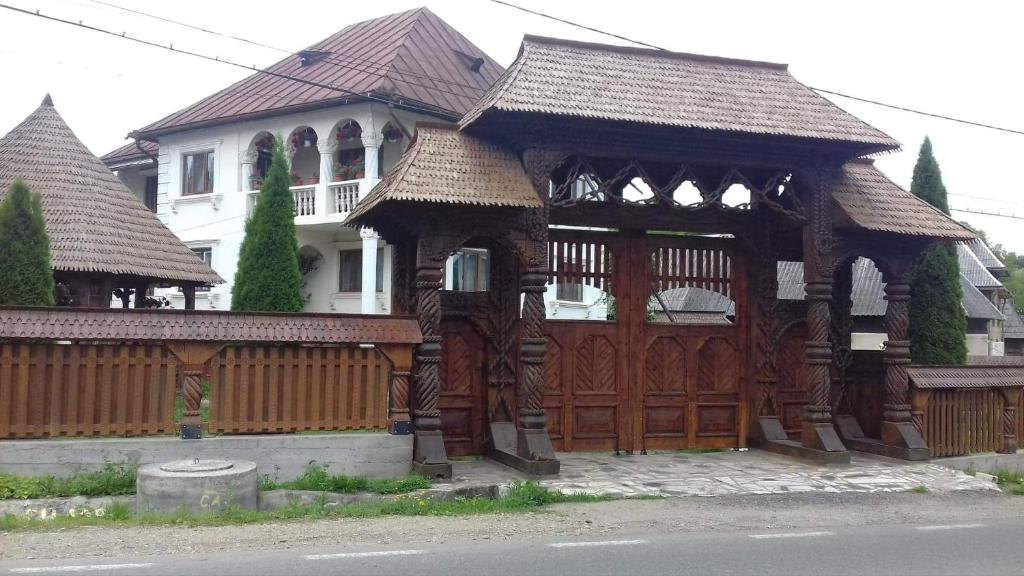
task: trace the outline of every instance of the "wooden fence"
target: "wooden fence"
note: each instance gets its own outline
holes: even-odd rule
[[[999,391],[994,389],[962,390],[932,390],[924,420],[924,436],[933,457],[939,457],[998,451],[1002,446],[1003,416],[1003,400]]]
[[[989,452],[1016,452],[1019,439],[1024,435],[1024,425],[1020,416],[1024,407],[1021,390],[1024,386],[1024,365],[1004,363],[989,363],[961,366],[912,366],[907,370],[912,386],[911,403],[914,420],[934,458]]]
[[[271,346],[233,346],[225,348],[211,360],[209,430],[215,433],[289,432],[307,430],[387,429],[388,425],[387,401],[390,366],[377,350],[350,346],[343,347]]]
[[[173,413],[176,390],[177,360],[163,346],[142,344],[92,344],[0,343],[0,438],[34,438],[56,436],[120,436],[174,433]]]
[[[0,308],[0,438],[119,436],[170,434],[178,429],[174,412],[183,408],[185,425],[198,421],[205,380],[210,387],[208,430],[213,433],[263,433],[317,430],[381,429],[404,430],[409,419],[408,392],[413,347],[421,340],[415,319],[383,316],[238,314],[225,312]]]

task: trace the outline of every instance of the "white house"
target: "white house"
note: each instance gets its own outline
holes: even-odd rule
[[[419,121],[452,122],[458,119],[503,72],[500,66],[428,9],[421,8],[350,25],[332,36],[186,108],[131,133],[135,141],[104,156],[103,161],[138,195],[179,238],[210,264],[227,281],[197,294],[197,309],[228,309],[246,219],[259,197],[259,184],[269,165],[273,139],[283,138],[291,163],[297,235],[305,284],[307,312],[390,313],[390,248],[370,229],[358,230],[340,225],[350,210],[395,166]],[[466,290],[485,289],[487,280],[486,254],[467,250],[454,256],[448,267],[448,286]],[[181,307],[183,296],[175,291],[163,291],[175,307]]]

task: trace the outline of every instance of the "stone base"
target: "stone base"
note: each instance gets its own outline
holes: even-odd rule
[[[853,450],[894,458],[913,461],[929,460],[931,456],[929,450],[915,428],[912,423],[904,423],[882,422],[883,434],[888,440],[880,440],[866,437],[855,418],[851,415],[840,415],[835,417],[836,428],[847,447]]]
[[[798,442],[789,439],[777,417],[764,416],[758,419],[757,425],[760,430],[761,439],[760,443],[762,448],[768,451],[795,457],[828,465],[848,464],[851,456],[836,436],[833,443],[826,433],[823,433],[823,446],[825,442],[834,447],[837,443],[840,449],[825,450],[820,448],[806,446]],[[817,432],[817,427],[822,425],[814,425]],[[805,427],[804,433],[808,432]],[[835,435],[834,430],[831,435]]]
[[[808,448],[828,452],[847,452],[846,447],[840,439],[832,423],[816,423],[804,422],[801,432],[801,444]]]
[[[490,425],[493,446],[488,456],[498,462],[527,474],[536,476],[557,475],[560,470],[560,463],[556,458],[546,430],[542,429],[517,430],[512,422],[497,422]]]
[[[452,476],[452,466],[449,462],[439,463],[424,463],[414,461],[412,464],[412,473],[434,479],[450,479]]]

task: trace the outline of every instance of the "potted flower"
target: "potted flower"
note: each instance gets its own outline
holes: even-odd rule
[[[403,138],[404,134],[399,128],[390,123],[389,123],[383,128],[382,135],[386,142],[398,142]]]
[[[337,129],[336,136],[337,141],[342,142],[354,140],[361,136],[361,127],[353,121],[349,121]]]

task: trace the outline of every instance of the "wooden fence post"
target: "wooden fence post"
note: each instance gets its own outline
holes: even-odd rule
[[[1000,447],[997,451],[1001,453],[1016,453],[1018,446],[1017,432],[1019,415],[1017,411],[1017,406],[1019,402],[1021,393],[1021,388],[1013,387],[1015,388],[1000,388],[1003,400],[1002,421],[1002,442]]]
[[[202,424],[200,416],[202,397],[202,385],[201,381],[204,367],[211,358],[223,347],[225,343],[170,343],[167,347],[178,359],[182,365],[183,381],[182,379],[183,413],[181,432],[181,439],[200,439],[202,435]]]
[[[387,344],[377,346],[378,350],[391,362],[392,367],[390,379],[389,410],[389,433],[397,435],[406,435],[411,433],[411,427],[409,409],[409,387],[413,354],[413,346],[406,344]]]

